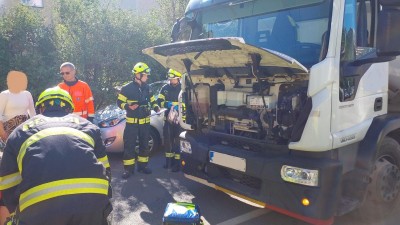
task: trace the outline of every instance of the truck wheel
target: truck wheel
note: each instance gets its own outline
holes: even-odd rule
[[[390,137],[385,137],[382,142],[377,153],[373,170],[371,176],[371,182],[367,189],[367,194],[364,202],[360,209],[361,214],[364,220],[373,221],[384,221],[387,217],[396,207],[399,201],[400,181],[400,145],[396,140]]]

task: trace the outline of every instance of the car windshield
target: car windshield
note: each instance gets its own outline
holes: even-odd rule
[[[149,84],[150,88],[150,94],[154,96],[157,99],[162,87],[166,84],[167,84],[167,81],[159,81]]]
[[[113,104],[107,106],[103,109],[96,111],[95,115],[94,120],[97,123],[101,121],[106,121],[112,119],[124,119],[126,114],[125,110],[120,109],[117,105]],[[150,92],[156,99],[162,87],[163,86],[168,82],[166,81],[158,81],[153,83],[149,84],[150,90]],[[120,91],[120,85],[119,87],[115,87],[116,91]]]
[[[200,10],[195,15],[196,26],[192,26],[192,35],[190,39],[224,37],[242,37],[247,44],[254,45],[258,47],[271,49],[285,54],[294,58],[307,67],[311,66],[322,60],[321,55],[321,46],[324,39],[327,33],[330,15],[330,1],[325,1],[321,2],[309,0],[303,1],[293,1],[293,4],[302,4],[297,7],[293,7],[288,1],[280,0],[267,1],[246,1],[249,3],[221,5]],[[196,36],[195,27],[201,30]],[[193,15],[193,13],[189,13],[187,16]],[[275,8],[278,10],[271,10]]]

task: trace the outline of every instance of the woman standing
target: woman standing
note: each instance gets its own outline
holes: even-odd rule
[[[0,139],[5,142],[12,131],[19,125],[25,121],[29,118],[36,115],[34,104],[32,96],[30,92],[26,90],[28,82],[27,77],[23,72],[17,71],[10,71],[7,76],[7,83],[8,89],[0,93]],[[1,198],[0,201],[0,224],[4,224],[5,219],[10,215]]]

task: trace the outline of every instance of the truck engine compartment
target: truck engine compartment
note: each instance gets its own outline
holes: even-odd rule
[[[193,84],[187,85],[192,87],[192,91],[188,91],[186,97],[190,105],[188,114],[193,114],[192,119],[189,123],[198,124],[198,129],[211,131],[258,140],[273,144],[286,144],[293,139],[293,133],[297,132],[294,127],[299,120],[300,114],[305,109],[307,101],[307,81],[304,76],[295,76],[281,75],[277,77],[258,79],[252,76],[228,77],[225,75],[221,77],[200,76],[194,75],[191,80]]]

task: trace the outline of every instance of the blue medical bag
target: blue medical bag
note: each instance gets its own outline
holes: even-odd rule
[[[203,225],[201,218],[200,210],[198,206],[192,203],[178,202],[176,203],[168,203],[164,213],[163,220],[163,225]]]

